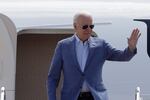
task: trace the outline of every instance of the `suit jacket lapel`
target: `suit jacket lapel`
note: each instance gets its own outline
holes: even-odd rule
[[[89,52],[85,66],[85,70],[84,71],[87,69],[90,62],[93,56],[93,54],[95,49],[94,48],[96,44],[94,42],[92,37],[91,36],[89,43]]]
[[[78,62],[76,53],[75,44],[75,36],[73,34],[72,38],[71,47],[71,51],[69,51],[73,54],[72,55],[73,62],[75,66],[79,71],[80,72],[82,73],[80,66]]]

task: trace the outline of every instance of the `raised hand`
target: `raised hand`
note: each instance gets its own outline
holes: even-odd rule
[[[131,51],[135,50],[137,43],[138,40],[141,35],[141,34],[138,28],[137,28],[133,30],[131,35],[130,38],[126,38],[128,39],[128,46]]]

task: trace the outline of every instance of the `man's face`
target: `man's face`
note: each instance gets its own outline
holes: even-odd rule
[[[80,39],[85,40],[86,40],[90,37],[92,32],[92,28],[94,27],[92,22],[92,18],[88,16],[81,16],[81,18],[80,16],[75,24],[74,23],[75,30]]]

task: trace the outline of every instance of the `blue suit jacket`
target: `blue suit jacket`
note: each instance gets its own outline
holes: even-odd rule
[[[106,100],[101,98],[105,98],[106,97],[102,97],[101,93],[106,90],[106,89],[103,83],[102,76],[102,68],[105,61],[105,60],[118,61],[128,61],[134,56],[136,52],[129,52],[131,51],[127,48],[123,51],[117,50],[114,48],[113,48],[107,43],[103,40],[96,37],[91,37],[91,39],[89,45],[89,53],[85,67],[85,68],[84,72],[82,72],[78,63],[76,55],[75,46],[75,38],[74,34],[73,36],[66,39],[64,39],[58,42],[50,67],[50,68],[48,76],[48,96],[49,100],[56,100],[56,89],[58,85],[59,80],[61,71],[63,71],[64,75],[63,88],[62,86],[61,95],[61,100],[77,100],[79,94],[84,80],[86,80],[91,87],[91,91],[93,96],[94,96],[94,100]]]

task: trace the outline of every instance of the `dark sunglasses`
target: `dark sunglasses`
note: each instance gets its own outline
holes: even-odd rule
[[[87,29],[89,26],[92,30],[94,27],[94,25],[84,25],[83,24],[82,29]]]

